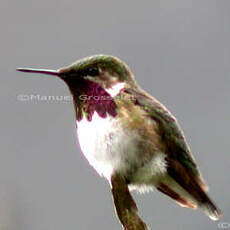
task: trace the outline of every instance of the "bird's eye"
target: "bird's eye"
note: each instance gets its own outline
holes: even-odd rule
[[[99,75],[99,71],[98,68],[94,67],[90,67],[89,69],[88,67],[87,74],[87,75],[92,76],[98,76]]]

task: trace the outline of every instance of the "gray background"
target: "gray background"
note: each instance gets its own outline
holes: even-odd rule
[[[210,188],[210,195],[223,210],[224,216],[219,222],[213,222],[200,211],[194,211],[180,207],[157,191],[143,195],[134,194],[141,214],[152,229],[218,229],[223,222],[230,228],[229,185],[229,170],[230,164],[229,149],[230,143],[229,138],[230,110],[229,106],[230,62],[230,12],[230,0],[181,1],[177,0],[139,1],[118,0],[114,1],[46,0],[2,0],[0,12],[1,41],[0,45],[1,85],[0,95],[1,105],[1,118],[0,189],[0,230],[48,230],[79,229],[83,230],[94,229],[121,229],[118,221],[115,216],[109,186],[106,181],[98,176],[81,154],[75,140],[73,108],[71,102],[23,101],[17,100],[18,95],[69,95],[67,88],[62,82],[51,77],[16,72],[14,68],[25,66],[29,67],[58,68],[86,56],[99,53],[104,53],[118,56],[130,66],[141,86],[165,104],[178,119],[185,132],[185,134],[203,174]]]

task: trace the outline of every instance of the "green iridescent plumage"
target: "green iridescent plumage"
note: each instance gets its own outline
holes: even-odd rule
[[[130,76],[130,71],[127,65],[126,65],[117,58],[112,56],[106,55],[97,55],[89,57],[77,61],[66,67],[64,67],[59,70],[61,74],[69,74],[73,73],[73,74],[85,72],[83,71],[94,66],[98,66],[100,68],[105,69],[110,72],[113,73],[117,73],[117,74],[121,81],[124,81],[129,80]]]
[[[156,99],[146,94],[140,93],[140,91],[133,89],[128,89],[125,91],[132,94],[136,99],[138,104],[147,112],[148,116],[157,121],[160,127],[161,136],[163,141],[167,146],[168,150],[168,154],[172,157],[176,159],[185,167],[192,173],[196,176],[200,174],[197,166],[194,161],[194,159],[187,144],[185,140],[184,135],[178,124],[176,120],[163,105],[159,103]]]

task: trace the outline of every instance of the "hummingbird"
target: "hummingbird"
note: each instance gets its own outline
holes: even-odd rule
[[[218,220],[222,214],[207,194],[207,186],[203,178],[187,143],[183,132],[176,119],[163,104],[139,87],[129,67],[117,57],[106,55],[93,55],[79,60],[68,66],[57,70],[26,68],[18,68],[17,71],[52,75],[64,81],[72,94],[76,118],[76,132],[82,153],[99,175],[106,178],[110,184],[118,217],[124,226],[137,210],[136,205],[130,194],[131,189],[144,192],[155,188],[178,203],[181,207],[200,208],[213,220]],[[139,219],[140,229],[146,229],[145,224]],[[130,211],[130,216],[123,217]],[[133,229],[126,226],[126,229]]]

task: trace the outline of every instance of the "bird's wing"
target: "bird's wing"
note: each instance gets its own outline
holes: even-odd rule
[[[202,188],[202,189],[207,190],[207,186],[204,181],[201,175],[198,167],[195,162],[194,158],[186,142],[183,132],[180,127],[177,121],[169,111],[159,102],[156,99],[145,93],[142,93],[142,91],[133,89],[126,89],[125,92],[132,95],[134,97],[136,105],[141,107],[142,109],[146,111],[147,116],[157,122],[159,126],[160,134],[162,141],[166,147],[167,151],[168,159],[168,170],[172,170],[170,174],[176,173],[175,177],[183,177],[187,175],[187,179],[189,184],[189,178],[194,178]]]
[[[167,164],[167,169],[168,175],[172,178],[185,190],[195,199],[197,203],[205,212],[211,219],[216,220],[222,215],[220,209],[218,209],[208,196],[206,193],[207,187],[202,177],[189,148],[187,144],[183,133],[178,124],[176,120],[164,106],[154,98],[143,92],[140,90],[130,89],[126,91],[134,96],[136,105],[141,107],[145,111],[147,116],[152,119],[158,123],[160,135],[163,143],[165,147],[167,156],[166,158]],[[163,183],[158,189],[175,199],[174,192],[170,190]],[[185,200],[178,200],[176,196],[176,200],[186,206],[190,207],[190,203]]]

